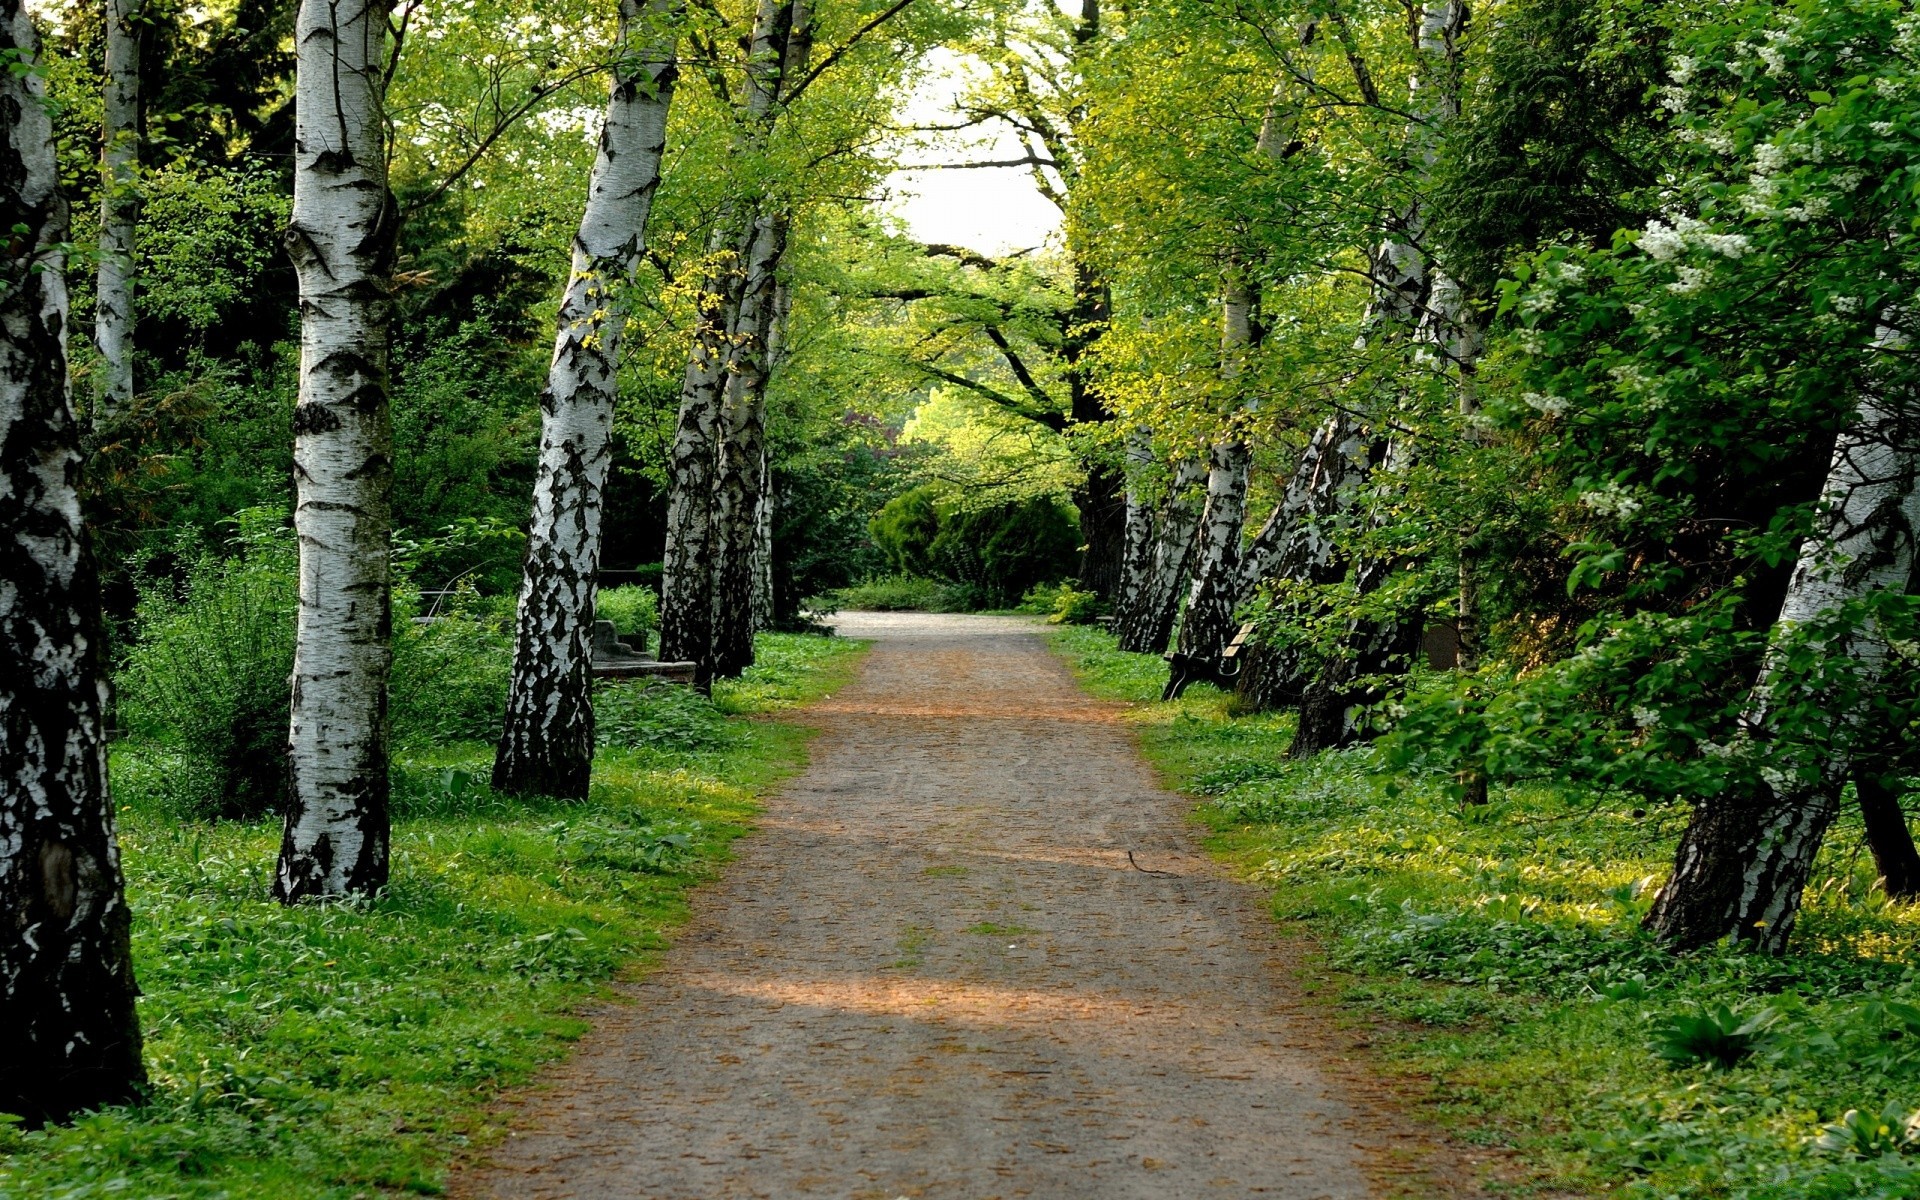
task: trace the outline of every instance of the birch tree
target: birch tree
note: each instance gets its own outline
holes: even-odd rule
[[[616,68],[584,210],[574,244],[542,406],[542,430],[527,554],[517,616],[514,667],[492,781],[497,789],[585,799],[595,742],[591,697],[591,632],[601,545],[602,498],[612,453],[611,433],[629,288],[645,248],[647,220],[659,181],[676,72],[676,0],[657,0],[645,11],[636,0],[622,0]]]
[[[697,663],[697,679],[703,686],[711,680],[713,665],[714,582],[716,566],[715,492],[723,405],[732,345],[757,218],[757,198],[750,195],[731,197],[716,220],[708,245],[708,258],[696,291],[696,327],[682,386],[675,433],[668,462],[669,492],[660,621],[661,659]],[[806,0],[759,0],[746,48],[746,84],[735,115],[734,157],[748,162],[763,149],[775,118],[787,48],[798,8],[804,20]]]
[[[69,392],[66,341],[69,310],[61,248],[68,235],[68,209],[60,193],[49,103],[37,66],[41,49],[26,8],[18,0],[0,0],[0,47],[13,68],[0,76],[0,205],[16,235],[5,252],[0,294],[0,583],[0,918],[0,1022],[9,1044],[0,1059],[0,1110],[38,1120],[63,1118],[81,1108],[133,1099],[144,1080],[126,904],[106,771],[105,682],[97,581],[79,511],[80,435]]]
[[[1121,647],[1130,651],[1157,654],[1167,650],[1192,559],[1202,513],[1202,503],[1198,493],[1208,474],[1205,464],[1189,457],[1177,463],[1152,542],[1151,558],[1136,608],[1123,614],[1118,631]]]
[[[1740,718],[1742,736],[1735,752],[1766,755],[1765,766],[1721,795],[1697,804],[1675,854],[1673,870],[1647,918],[1647,925],[1679,948],[1698,947],[1731,935],[1773,954],[1785,949],[1817,853],[1857,761],[1865,709],[1887,666],[1889,650],[1884,633],[1862,605],[1877,595],[1903,593],[1912,575],[1920,529],[1920,409],[1905,391],[1864,397],[1850,426],[1837,439],[1812,534],[1803,545],[1773,632],[1769,654]],[[1883,327],[1882,352],[1904,351],[1905,338]],[[1812,670],[1793,653],[1810,648],[1815,660]],[[1809,720],[1825,728],[1825,736],[1809,736]]]
[[[1413,119],[1408,130],[1413,198],[1395,218],[1371,258],[1372,298],[1359,350],[1377,342],[1389,356],[1400,353],[1411,363],[1432,364],[1436,348],[1465,320],[1464,304],[1441,320],[1434,317],[1432,304],[1440,274],[1434,269],[1425,246],[1427,211],[1422,191],[1431,179],[1444,129],[1458,113],[1459,42],[1468,25],[1468,6],[1455,0],[1427,3],[1413,32],[1417,69],[1411,84]],[[1421,634],[1411,617],[1396,614],[1387,618],[1364,616],[1350,620],[1345,635],[1301,691],[1301,717],[1289,754],[1299,758],[1348,744],[1362,736],[1361,711],[1378,698],[1378,678],[1403,672]],[[1380,494],[1396,486],[1394,476],[1412,459],[1413,445],[1405,430],[1397,430],[1367,471],[1370,488]],[[1355,559],[1350,570],[1351,593],[1360,600],[1380,591],[1398,570],[1399,564],[1373,553]],[[1341,499],[1363,502],[1368,489],[1354,488],[1341,493]],[[1357,511],[1346,519],[1354,530],[1372,522]],[[1376,425],[1392,428],[1393,412],[1374,413]]]
[[[735,678],[754,661],[754,574],[762,470],[767,454],[766,425],[766,389],[772,366],[769,348],[775,314],[776,276],[788,237],[788,218],[783,214],[769,214],[756,221],[732,338],[732,354],[724,391],[713,514],[715,549],[711,659],[715,675]]]
[[[95,422],[123,411],[131,404],[134,390],[134,258],[138,195],[140,74],[137,0],[106,0],[104,28],[106,82],[103,99],[103,173],[95,305],[94,342],[100,357],[99,409]]]
[[[387,183],[383,93],[387,69],[388,11],[386,0],[302,0],[295,36],[298,57],[293,213],[285,238],[298,278],[302,316],[299,398],[294,412],[295,524],[300,546],[299,598],[290,743],[290,794],[274,891],[282,901],[377,891],[388,879],[387,681],[391,662],[390,567],[392,454],[388,370],[392,256],[398,216]]]

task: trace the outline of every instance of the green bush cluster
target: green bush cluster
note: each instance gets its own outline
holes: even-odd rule
[[[241,513],[227,555],[200,544],[184,544],[176,556],[186,564],[179,579],[166,575],[147,582],[137,609],[132,640],[115,674],[119,728],[144,750],[166,756],[170,769],[134,776],[164,794],[173,809],[198,818],[252,819],[281,809],[287,784],[286,749],[298,594],[297,553],[281,511],[255,508]],[[403,747],[492,739],[497,731],[512,667],[511,599],[481,597],[468,586],[434,598],[430,616],[424,615],[417,592],[396,588],[389,718],[393,743]]]
[[[601,589],[596,596],[596,614],[599,619],[613,622],[617,632],[623,635],[645,634],[659,627],[659,598],[653,589],[639,585],[623,585],[617,587]]]
[[[1035,586],[1057,581],[1073,574],[1079,541],[1078,518],[1072,508],[1054,497],[1042,496],[994,506],[968,507],[939,484],[920,486],[889,501],[869,522],[869,534],[899,579],[931,578],[949,585],[944,591],[925,590],[923,603],[896,602],[893,607],[966,609],[1011,606]],[[843,589],[843,607],[871,607],[847,599]]]

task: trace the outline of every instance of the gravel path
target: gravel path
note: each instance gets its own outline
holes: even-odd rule
[[[1026,621],[984,617],[842,614],[840,632],[875,641],[856,681],[808,712],[821,731],[808,769],[768,802],[763,824],[719,882],[698,894],[694,920],[660,969],[630,988],[634,1001],[597,1015],[594,1031],[515,1115],[516,1134],[457,1188],[466,1196],[710,1200],[734,1197],[969,1200],[1018,1197],[1180,1200],[1244,1195],[1343,1200],[1369,1196],[1340,1089],[1316,1066],[1316,1040],[1274,991],[1276,942],[1258,892],[1230,881],[1196,850],[1180,798],[1159,790],[1111,706],[1087,699]]]

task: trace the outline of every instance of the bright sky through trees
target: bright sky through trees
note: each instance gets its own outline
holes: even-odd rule
[[[1037,192],[1025,167],[1004,168],[901,170],[887,178],[888,209],[905,223],[908,233],[920,242],[960,244],[992,255],[1037,247],[1058,234],[1061,220],[1058,210]],[[959,123],[954,100],[977,73],[977,65],[946,49],[934,50],[902,114],[904,127],[926,127]],[[901,158],[913,163],[957,163],[1010,159],[1024,152],[1011,130],[989,126],[977,131],[926,134],[908,143]]]

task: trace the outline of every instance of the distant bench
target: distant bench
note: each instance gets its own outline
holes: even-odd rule
[[[1218,657],[1192,656],[1176,652],[1165,655],[1170,670],[1169,679],[1163,691],[1163,702],[1179,698],[1187,687],[1196,682],[1211,682],[1225,690],[1233,691],[1244,664],[1241,657],[1254,630],[1252,622],[1240,626],[1231,641]]]

